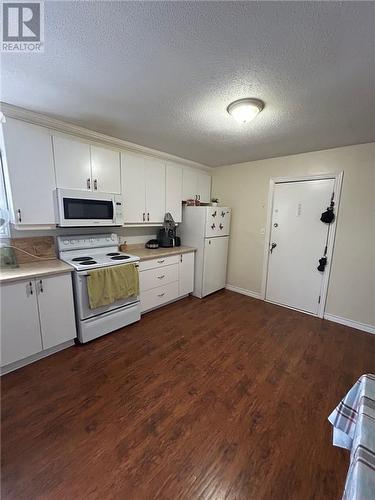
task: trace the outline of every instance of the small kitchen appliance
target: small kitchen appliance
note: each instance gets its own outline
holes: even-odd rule
[[[164,219],[163,228],[159,230],[158,235],[158,241],[160,247],[169,247],[180,246],[176,243],[180,243],[180,239],[176,237],[176,224],[171,214],[166,212]]]
[[[87,342],[103,335],[132,323],[140,319],[140,303],[139,296],[134,296],[124,299],[119,299],[114,303],[94,309],[90,309],[87,287],[87,280],[90,270],[100,268],[133,263],[138,267],[139,257],[118,251],[118,238],[116,234],[93,234],[95,235],[67,236],[58,236],[57,240],[60,259],[74,267],[73,284],[78,338],[81,343]]]
[[[157,239],[152,239],[148,241],[147,241],[145,245],[145,248],[152,249],[157,249],[159,247],[159,243]]]

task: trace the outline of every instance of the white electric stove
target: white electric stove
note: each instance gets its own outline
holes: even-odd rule
[[[59,236],[57,240],[59,253],[59,258],[74,267],[73,278],[73,284],[78,335],[79,341],[83,343],[128,325],[140,319],[140,305],[139,296],[133,296],[126,299],[118,299],[115,303],[93,309],[90,309],[87,288],[87,280],[90,270],[121,265],[135,264],[138,269],[139,257],[118,251],[118,238],[116,234],[95,234],[97,235]]]

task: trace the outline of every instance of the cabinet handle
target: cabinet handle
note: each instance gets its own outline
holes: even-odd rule
[[[161,293],[161,294],[156,295],[161,298],[162,297],[166,294],[165,293]]]
[[[33,288],[31,280],[29,283],[29,291],[30,295],[33,295]]]
[[[96,178],[94,181],[94,190],[97,190],[98,188],[98,182]]]
[[[160,275],[162,276],[157,276],[158,279],[162,279],[166,276],[164,275]]]
[[[22,221],[21,211],[19,208],[17,211],[17,219],[20,224]]]
[[[165,259],[161,260],[156,261],[161,264],[162,263],[164,263]]]
[[[44,291],[43,286],[43,282],[41,279],[39,282],[40,287],[39,290],[40,288],[40,293],[43,293]]]
[[[91,187],[91,179],[89,178],[87,178],[87,189],[89,189],[90,191]]]
[[[150,220],[149,211],[147,214],[147,221],[149,221]]]
[[[145,213],[143,213],[143,221],[145,221]]]
[[[180,258],[180,262],[184,261],[183,260],[183,256],[181,253]]]

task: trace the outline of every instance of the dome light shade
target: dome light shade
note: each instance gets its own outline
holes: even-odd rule
[[[253,119],[261,112],[264,107],[264,102],[258,99],[252,98],[245,98],[234,101],[228,105],[227,111],[238,123],[242,124],[250,122]]]

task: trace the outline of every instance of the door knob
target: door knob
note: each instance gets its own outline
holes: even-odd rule
[[[276,249],[277,244],[273,242],[271,245],[270,250],[271,255],[274,249],[275,247]]]

